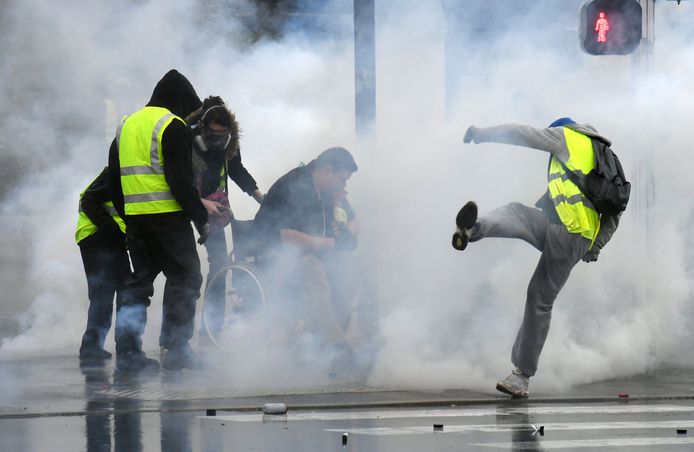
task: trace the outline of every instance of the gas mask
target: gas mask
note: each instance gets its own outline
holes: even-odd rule
[[[229,144],[231,140],[231,135],[229,131],[218,132],[212,131],[208,129],[203,129],[203,133],[201,135],[202,141],[205,145],[205,150],[216,151],[222,151],[226,149]]]

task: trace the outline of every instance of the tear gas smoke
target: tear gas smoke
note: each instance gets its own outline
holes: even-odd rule
[[[0,354],[76,353],[86,318],[86,283],[73,236],[78,194],[106,163],[107,150],[119,117],[144,105],[159,77],[174,66],[190,79],[200,96],[222,95],[241,123],[243,161],[264,192],[282,174],[334,144],[352,149],[361,168],[349,182],[349,193],[364,228],[358,253],[374,262],[379,288],[380,344],[370,382],[384,387],[491,389],[491,381],[508,372],[510,349],[522,316],[526,287],[540,254],[519,240],[484,240],[460,254],[449,247],[455,213],[466,200],[476,199],[482,213],[514,200],[532,205],[544,190],[547,154],[534,150],[492,144],[462,145],[464,128],[516,121],[542,127],[564,115],[591,124],[612,140],[635,190],[617,233],[594,265],[578,264],[556,303],[550,332],[534,387],[549,391],[584,382],[642,372],[664,364],[691,362],[692,318],[691,203],[685,195],[694,185],[685,154],[692,115],[687,94],[694,70],[691,27],[694,5],[657,2],[655,56],[650,75],[636,74],[630,57],[591,57],[579,52],[577,34],[579,1],[539,2],[490,18],[487,9],[460,10],[464,2],[376,2],[376,37],[378,134],[371,142],[355,142],[352,24],[350,14],[326,16],[330,32],[318,37],[295,25],[279,40],[247,41],[243,26],[253,7],[243,1],[211,2],[201,10],[198,2],[128,1],[94,5],[71,1],[50,4],[29,0],[10,3],[0,14],[5,39],[0,44],[0,92],[7,101],[0,105],[0,144],[5,162],[22,162],[14,178],[3,175],[0,205],[5,224],[21,221],[15,246],[29,256],[32,271],[20,278],[29,289],[3,295],[3,304],[20,303],[10,297],[25,298],[23,334],[3,340]],[[309,336],[299,355],[281,344],[265,341],[250,322],[230,332],[230,355],[222,361],[237,385],[253,390],[310,382],[326,371],[321,353]],[[146,350],[156,348],[160,322],[162,284],[156,286],[143,343]],[[251,199],[232,187],[231,204],[238,218],[252,218],[257,208]],[[268,362],[281,371],[259,381]],[[342,12],[345,1],[332,4]]]

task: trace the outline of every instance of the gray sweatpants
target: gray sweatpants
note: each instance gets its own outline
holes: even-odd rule
[[[480,217],[472,231],[470,241],[477,241],[483,238],[493,237],[522,239],[543,253],[528,286],[524,317],[512,350],[512,363],[527,376],[533,376],[536,372],[539,358],[549,330],[552,306],[559,292],[567,280],[573,267],[586,254],[591,241],[577,234],[569,233],[563,225],[551,223],[542,210],[526,206],[520,203],[511,203]]]

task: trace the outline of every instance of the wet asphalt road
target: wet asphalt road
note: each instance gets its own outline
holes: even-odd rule
[[[5,384],[0,391],[0,451],[218,451],[325,451],[554,450],[670,450],[675,451],[694,450],[694,371],[683,369],[662,370],[655,374],[592,384],[574,389],[560,397],[534,396],[530,401],[514,401],[492,395],[460,390],[442,391],[390,391],[349,382],[337,382],[313,391],[303,387],[280,395],[249,394],[200,375],[193,379],[165,373],[149,378],[134,378],[114,374],[112,367],[80,371],[75,359],[67,357],[21,359],[0,362],[0,377]],[[265,415],[259,410],[264,402],[283,401],[290,407],[287,415]],[[620,392],[629,392],[629,398],[616,396]]]

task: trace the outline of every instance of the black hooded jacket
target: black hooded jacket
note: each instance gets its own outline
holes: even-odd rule
[[[207,221],[207,212],[202,204],[197,190],[193,182],[192,167],[190,150],[192,145],[191,133],[185,123],[174,119],[166,128],[162,136],[162,151],[164,162],[164,175],[173,196],[181,206],[184,214],[194,223],[199,230]],[[153,91],[151,98],[146,106],[164,107],[180,118],[184,118],[201,106],[201,102],[190,82],[176,70],[169,70],[157,84]],[[114,138],[109,151],[108,191],[119,214],[124,215],[124,203],[120,175],[120,168],[117,142]]]

